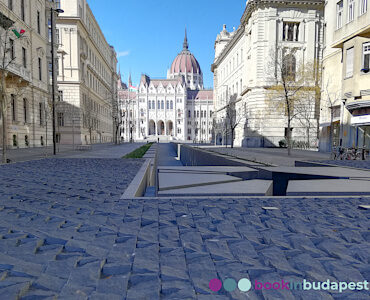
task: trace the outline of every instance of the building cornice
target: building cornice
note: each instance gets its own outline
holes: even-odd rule
[[[325,5],[325,0],[272,0],[248,0],[243,14],[240,20],[241,25],[242,24],[247,21],[250,17],[250,16],[256,7],[259,6],[269,4],[273,4],[277,5],[281,4],[288,5],[297,5],[316,6],[320,6],[324,7]]]
[[[216,61],[211,65],[211,71],[214,72],[214,69],[218,67],[218,66],[231,51],[235,45],[241,38],[243,35],[245,31],[245,27],[243,25],[239,25],[239,26],[234,35],[225,47],[222,52],[218,57]]]

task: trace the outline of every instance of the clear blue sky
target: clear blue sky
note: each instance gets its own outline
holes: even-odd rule
[[[204,75],[204,88],[213,87],[213,74],[210,70],[214,57],[214,42],[218,33],[222,30],[223,23],[227,25],[227,30],[231,31],[239,26],[241,17],[244,11],[246,2],[245,0],[148,0],[87,0],[89,5],[109,44],[113,45],[117,53],[123,81],[127,82],[128,74],[131,70],[132,83],[137,85],[143,72],[154,78],[166,78],[167,70],[176,56],[182,49],[185,27],[187,28],[189,48],[199,62]]]

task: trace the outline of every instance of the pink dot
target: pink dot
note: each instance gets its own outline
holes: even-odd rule
[[[219,279],[215,278],[211,280],[210,280],[209,284],[209,288],[213,291],[215,292],[219,291],[222,287],[222,283]]]

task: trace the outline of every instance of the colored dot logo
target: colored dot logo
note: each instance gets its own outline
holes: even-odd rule
[[[238,287],[240,291],[245,292],[249,291],[251,288],[251,282],[249,279],[245,278],[241,279],[238,283],[233,279],[229,278],[225,280],[223,284],[222,283],[219,279],[215,278],[209,281],[209,287],[212,291],[217,292],[223,287],[226,291],[231,292],[235,290],[237,286]]]
[[[209,287],[212,291],[217,292],[222,288],[222,283],[219,279],[216,278],[212,279],[209,283]]]

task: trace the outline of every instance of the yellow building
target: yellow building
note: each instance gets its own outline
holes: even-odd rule
[[[51,29],[49,23],[51,8],[56,9],[59,4],[55,1],[38,1],[24,0],[16,1],[0,0],[0,7],[1,20],[0,29],[1,38],[0,45],[0,52],[4,53],[4,47],[6,55],[0,54],[0,65],[1,89],[4,93],[2,99],[0,110],[4,112],[5,116],[1,117],[0,128],[0,147],[17,148],[34,147],[43,146],[52,144],[52,127],[50,110],[51,96],[50,75],[47,68],[51,62],[51,51],[49,39]],[[3,136],[5,128],[5,143],[3,143]]]
[[[370,17],[368,0],[344,0],[340,1],[328,1],[325,6],[326,36],[323,64],[322,91],[320,126],[320,151],[330,151],[331,145],[341,145],[345,147],[357,146],[362,147],[369,147],[370,143],[370,30]]]

